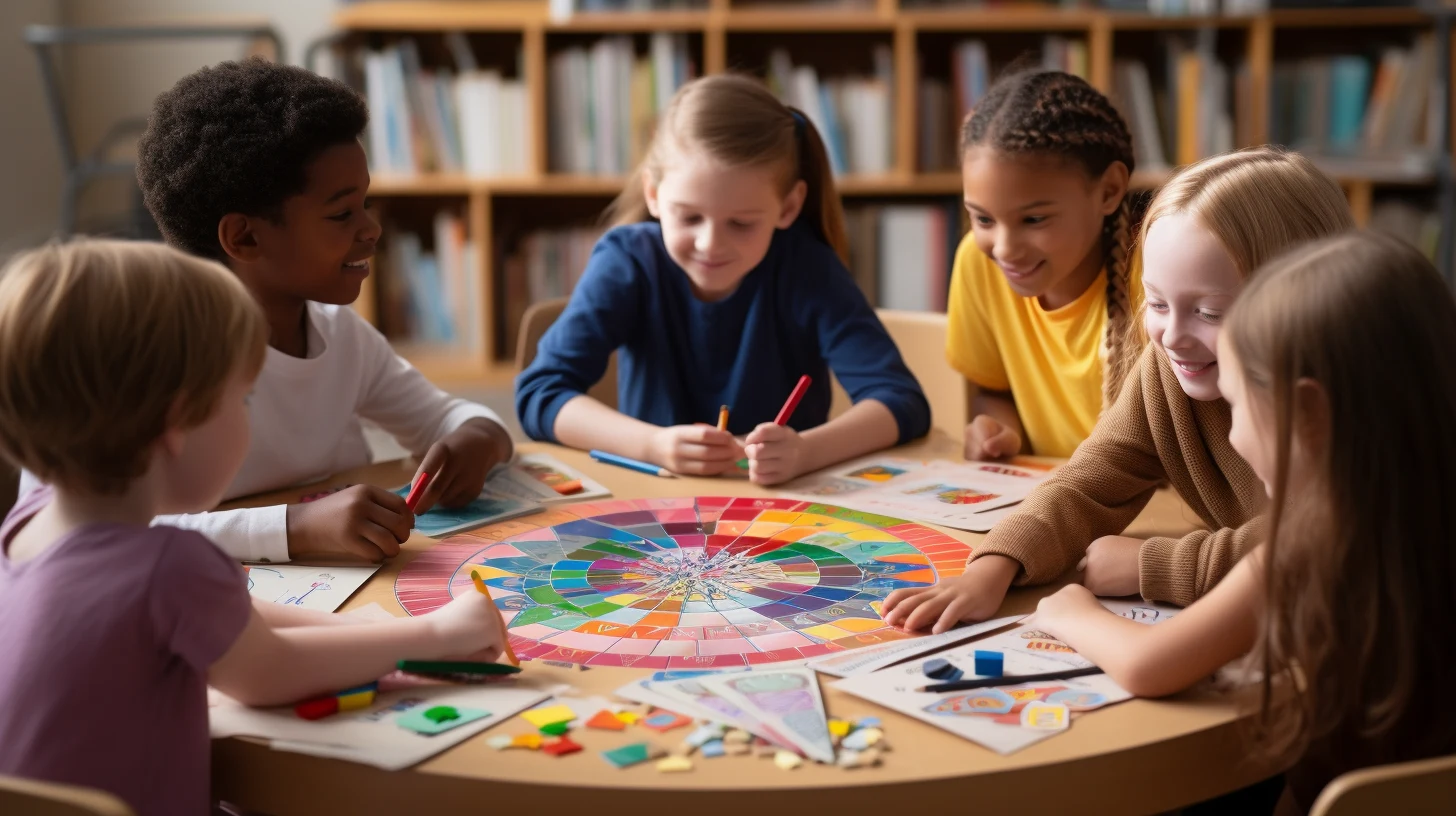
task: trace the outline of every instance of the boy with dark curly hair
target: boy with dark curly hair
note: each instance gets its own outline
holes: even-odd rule
[[[365,153],[358,139],[369,119],[365,102],[345,85],[298,68],[255,59],[200,69],[157,98],[140,145],[138,177],[146,204],[168,243],[192,254],[220,261],[239,278],[263,310],[270,328],[266,361],[254,387],[249,408],[253,433],[246,460],[224,496],[229,498],[306,483],[371,461],[359,419],[376,422],[419,458],[430,480],[415,510],[466,504],[480,492],[491,468],[512,456],[512,443],[498,416],[483,406],[448,396],[392,351],[385,338],[348,307],[358,296],[382,231],[365,198],[370,182]],[[199,530],[239,560],[284,561],[304,553],[351,553],[373,560],[397,554],[413,526],[414,516],[401,497],[381,488],[361,484],[312,503],[169,517],[167,524]]]

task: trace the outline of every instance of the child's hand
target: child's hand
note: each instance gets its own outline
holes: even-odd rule
[[[761,423],[745,439],[745,452],[749,461],[749,475],[752,482],[762,485],[772,485],[787,481],[797,476],[804,470],[805,444],[802,436],[791,428],[771,423]]]
[[[968,460],[984,460],[997,459],[1017,454],[1021,450],[1022,440],[1019,434],[1013,429],[1004,425],[990,415],[982,414],[975,417],[967,427],[964,440],[964,457]]]
[[[506,430],[492,420],[472,419],[438,441],[428,450],[417,471],[429,474],[426,485],[415,506],[415,512],[422,515],[438,503],[446,507],[459,507],[468,504],[479,496],[492,468],[510,457],[511,443]]]
[[[653,436],[649,445],[649,460],[675,473],[690,475],[716,475],[731,469],[741,456],[742,447],[730,433],[707,424],[673,426],[660,429]]]
[[[425,616],[446,655],[463,660],[494,662],[502,653],[505,635],[502,629],[500,615],[491,599],[472,588],[463,592],[444,606]]]
[[[1077,569],[1085,571],[1081,583],[1092,593],[1099,596],[1117,597],[1138,594],[1140,590],[1139,573],[1139,552],[1144,540],[1123,536],[1112,535],[1096,539],[1088,548],[1087,553],[1079,564]]]
[[[1056,636],[1064,629],[1067,621],[1087,615],[1089,612],[1102,609],[1095,596],[1084,586],[1077,584],[1068,584],[1056,592],[1041,599],[1032,619],[1026,622],[1035,622],[1036,626]]]
[[[1020,564],[1009,557],[991,554],[973,560],[961,576],[942,581],[933,586],[921,589],[900,589],[891,593],[884,604],[884,619],[889,625],[912,631],[930,628],[934,634],[950,630],[959,621],[973,622],[988,619],[998,611],[1012,580],[1020,568]]]
[[[401,544],[408,539],[414,524],[414,514],[410,512],[403,498],[387,490],[369,485],[357,485],[310,503],[289,505],[287,509],[288,550],[291,556],[347,553],[372,562],[397,555]]]

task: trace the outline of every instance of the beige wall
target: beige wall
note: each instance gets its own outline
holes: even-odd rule
[[[3,0],[0,4],[0,77],[5,77],[0,83],[0,257],[45,239],[54,227],[59,196],[60,159],[51,137],[52,132],[43,99],[36,60],[21,38],[24,27],[29,24],[53,24],[59,20],[60,0]]]
[[[288,62],[300,62],[307,42],[328,32],[336,0],[0,0],[0,67],[6,68],[0,90],[6,120],[12,110],[20,111],[18,133],[8,125],[0,128],[0,178],[8,189],[0,189],[0,249],[7,243],[30,243],[54,230],[60,185],[59,157],[41,99],[33,55],[17,42],[25,22],[47,21],[79,26],[122,26],[166,20],[268,19],[282,33]],[[153,98],[183,76],[202,66],[245,55],[248,46],[237,39],[190,42],[68,46],[63,65],[73,132],[79,150],[86,151],[119,119],[145,116]],[[128,205],[127,184],[103,184],[82,199],[81,226],[103,226]]]

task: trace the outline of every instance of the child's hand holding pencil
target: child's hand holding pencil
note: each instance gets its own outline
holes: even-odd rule
[[[706,476],[717,475],[732,469],[743,454],[743,447],[731,433],[707,424],[674,426],[663,428],[654,434],[650,443],[648,460],[677,474]]]

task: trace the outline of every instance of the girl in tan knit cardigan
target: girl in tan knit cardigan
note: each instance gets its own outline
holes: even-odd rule
[[[1347,202],[1337,183],[1300,155],[1263,147],[1210,158],[1184,169],[1156,195],[1142,226],[1146,344],[1118,396],[1071,459],[981,542],[963,575],[921,590],[896,590],[886,601],[885,621],[905,628],[944,631],[960,620],[985,620],[998,610],[1010,584],[1050,583],[1087,557],[1085,581],[1099,594],[1142,593],[1146,598],[1186,605],[1215,585],[1261,535],[1265,495],[1251,468],[1227,442],[1231,414],[1217,387],[1216,339],[1221,318],[1246,280],[1263,262],[1294,246],[1353,228]],[[1180,538],[1133,539],[1118,535],[1132,522],[1162,482],[1169,482],[1208,528]]]
[[[1451,501],[1456,479],[1456,378],[1448,357],[1456,344],[1456,303],[1430,263],[1417,250],[1392,238],[1354,232],[1307,246],[1265,268],[1234,309],[1219,339],[1219,389],[1233,406],[1232,446],[1247,459],[1271,498],[1268,541],[1239,563],[1224,581],[1182,614],[1156,627],[1141,626],[1106,612],[1086,588],[1072,584],[1040,602],[1036,626],[1055,634],[1136,695],[1153,696],[1177,692],[1252,649],[1262,674],[1261,748],[1277,760],[1301,759],[1289,776],[1295,798],[1307,808],[1330,777],[1359,767],[1438,756],[1456,751],[1456,707],[1447,702],[1456,645],[1456,506]],[[1298,667],[1303,694],[1270,693],[1289,667]]]

